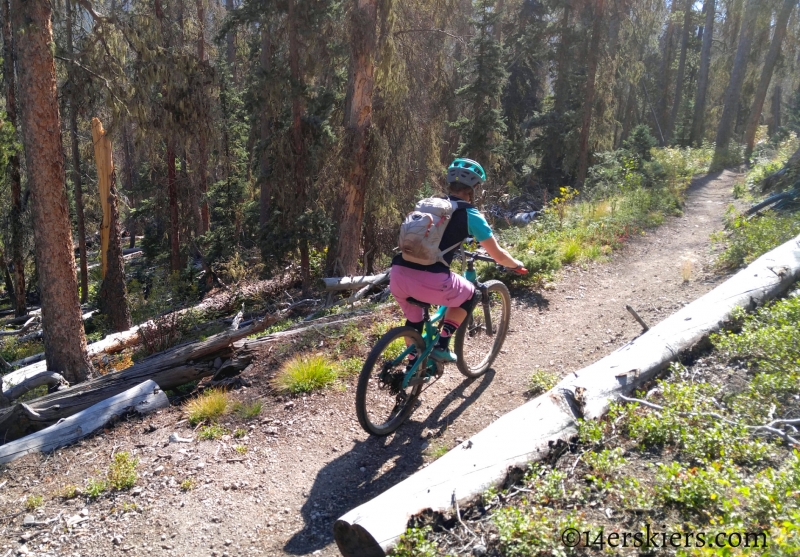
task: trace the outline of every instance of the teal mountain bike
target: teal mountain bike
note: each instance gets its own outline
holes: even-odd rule
[[[447,307],[442,306],[430,317],[431,305],[409,298],[410,302],[424,309],[424,322],[422,335],[410,326],[395,327],[382,336],[374,346],[366,359],[359,377],[356,394],[356,411],[361,426],[370,434],[384,436],[393,432],[411,415],[422,392],[444,373],[444,364],[430,357],[440,336],[439,325],[443,319]],[[501,281],[493,280],[482,283],[477,280],[474,264],[476,260],[494,263],[493,259],[476,253],[463,252],[467,268],[464,276],[473,283],[480,294],[479,300],[455,333],[453,350],[457,356],[456,365],[462,374],[470,378],[480,377],[488,370],[501,350],[509,327],[511,302],[508,289]],[[412,364],[409,363],[408,356],[415,351],[417,356]]]

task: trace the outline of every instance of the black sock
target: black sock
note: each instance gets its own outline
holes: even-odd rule
[[[459,324],[449,320],[445,320],[442,326],[441,333],[437,345],[438,348],[445,350],[449,350],[450,339],[457,329]]]

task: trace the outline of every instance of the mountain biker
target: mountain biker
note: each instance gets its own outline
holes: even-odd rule
[[[431,358],[444,362],[456,362],[456,356],[450,349],[451,337],[477,301],[473,284],[459,274],[451,272],[449,266],[456,254],[456,250],[452,250],[443,255],[445,263],[438,262],[431,265],[423,265],[407,261],[399,254],[393,258],[390,279],[390,289],[407,319],[406,324],[422,334],[424,314],[422,308],[409,302],[408,297],[418,301],[447,307],[438,343],[431,354]],[[449,166],[446,179],[448,184],[448,198],[458,204],[446,228],[439,246],[440,250],[459,244],[469,236],[473,236],[495,261],[519,274],[527,274],[522,262],[514,258],[498,244],[486,220],[479,210],[472,205],[476,196],[475,191],[486,179],[485,170],[474,159],[456,158]],[[411,364],[416,356],[413,352],[409,357]]]

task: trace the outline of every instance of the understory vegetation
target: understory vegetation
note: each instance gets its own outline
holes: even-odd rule
[[[800,234],[800,212],[794,206],[792,210],[769,211],[751,216],[743,214],[733,208],[729,209],[725,231],[715,235],[715,241],[724,243],[725,247],[718,260],[720,266],[724,268],[736,268],[750,263],[765,253],[794,237]],[[777,191],[764,191],[765,181],[771,176],[784,169],[784,176],[778,183],[794,186],[800,177],[796,175],[797,170],[785,165],[800,143],[794,133],[786,137],[762,142],[758,146],[754,163],[747,173],[744,182],[734,192],[749,202],[757,202],[767,196],[775,194]]]
[[[638,126],[623,149],[598,155],[600,162],[591,168],[585,189],[581,192],[566,186],[561,188],[559,195],[549,200],[538,218],[524,228],[507,228],[499,233],[501,243],[512,246],[510,252],[524,263],[530,272],[527,276],[515,279],[522,282],[539,283],[549,278],[563,265],[604,258],[630,238],[662,223],[666,216],[682,214],[685,192],[693,176],[707,172],[713,157],[713,146],[705,145],[700,148],[654,148],[655,140],[645,126]],[[499,273],[486,264],[482,277],[500,278]]]
[[[600,421],[580,421],[578,439],[552,464],[531,464],[521,483],[502,491],[489,490],[470,508],[460,510],[465,524],[444,532],[422,524],[408,531],[393,553],[397,557],[462,555],[481,545],[476,555],[531,556],[650,553],[665,549],[675,555],[747,555],[790,556],[800,553],[800,332],[800,289],[788,298],[771,303],[751,315],[737,314],[736,329],[711,336],[714,350],[687,365],[673,364],[669,376],[630,400],[613,403],[609,413]],[[573,548],[561,535],[571,527],[579,535]]]

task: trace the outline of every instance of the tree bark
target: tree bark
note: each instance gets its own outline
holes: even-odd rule
[[[772,117],[772,127],[769,135],[774,135],[781,126],[781,102],[782,90],[780,84],[776,84],[773,94],[771,107]]]
[[[125,122],[122,127],[123,153],[125,167],[124,178],[124,183],[128,196],[132,210],[136,208],[136,195],[135,188],[136,178],[134,164],[134,157],[130,140],[129,124]],[[129,248],[134,248],[136,239],[137,225],[136,219],[129,216],[127,226],[130,235],[129,240]]]
[[[660,73],[661,85],[661,94],[659,98],[657,116],[653,116],[657,119],[656,125],[661,128],[662,144],[667,142],[666,132],[665,128],[668,124],[668,114],[670,83],[671,66],[673,54],[673,49],[674,23],[672,15],[677,12],[678,0],[671,0],[670,16],[669,17],[664,37],[664,53],[661,63]]]
[[[77,291],[77,283],[68,205],[64,181],[64,162],[61,142],[56,75],[51,47],[53,43],[50,2],[46,0],[11,0],[12,25],[20,58],[26,61],[18,67],[20,95],[24,100],[21,113],[21,125],[28,169],[33,213],[35,249],[41,295],[46,360],[49,370],[59,372],[72,384],[87,379],[92,369],[86,353],[86,343]]]
[[[198,237],[204,234],[210,229],[210,216],[207,198],[207,165],[208,151],[207,147],[208,113],[204,112],[200,131],[198,135],[198,160],[197,164],[198,182],[198,191],[200,211],[200,221],[197,233]],[[205,11],[204,0],[196,0],[197,13],[199,28],[197,48],[197,55],[204,72],[206,71],[205,36]],[[206,110],[205,94],[203,104]],[[202,86],[205,90],[205,82]]]
[[[69,115],[72,162],[72,171],[76,216],[79,249],[80,283],[81,292],[80,299],[81,303],[86,303],[88,299],[88,271],[84,208],[83,204],[82,181],[80,169],[80,160],[77,119],[77,100],[74,65],[74,58],[72,0],[65,0],[66,10],[66,23],[67,45],[71,62],[68,68],[69,89],[68,94],[70,111]]]
[[[345,275],[355,274],[360,254],[365,195],[368,178],[369,139],[372,121],[372,99],[374,83],[374,62],[377,33],[377,0],[356,0],[352,11],[351,30],[351,59],[347,98],[349,102],[345,106],[346,159],[349,167],[345,172],[344,199],[339,226],[339,238],[337,244],[339,271]]]
[[[302,135],[302,115],[304,108],[304,102],[299,90],[303,82],[303,76],[300,68],[299,59],[300,44],[298,34],[298,23],[295,10],[297,0],[288,0],[287,21],[289,29],[289,57],[292,86],[295,91],[293,95],[291,112],[292,116],[292,122],[291,141],[293,153],[293,173],[295,184],[298,216],[305,212],[307,203],[307,191],[305,171],[305,148]],[[311,285],[310,276],[310,263],[308,239],[304,236],[300,241],[302,290],[304,296],[309,294]]]
[[[692,6],[695,0],[687,0],[684,9],[684,21],[681,42],[681,49],[675,87],[675,93],[672,110],[670,116],[665,136],[667,141],[671,142],[675,126],[682,102],[685,68],[692,16]]]
[[[266,226],[269,219],[272,184],[270,180],[271,170],[267,148],[271,131],[271,119],[269,103],[269,96],[264,92],[260,126],[260,173],[259,177],[260,187],[259,212],[259,227],[263,230]],[[260,64],[266,80],[271,72],[272,48],[271,31],[266,22],[261,22],[261,41]]]
[[[581,186],[585,180],[588,168],[588,142],[591,125],[596,83],[595,82],[599,57],[600,39],[603,27],[604,0],[595,0],[595,8],[593,16],[593,26],[591,42],[589,53],[587,82],[583,110],[583,119],[580,139],[579,154],[579,162],[577,180]]]
[[[692,145],[701,146],[705,132],[705,108],[708,86],[708,82],[711,58],[711,51],[716,10],[716,0],[705,0],[704,10],[706,14],[704,26],[696,93],[695,97],[693,122],[690,141]]]
[[[235,59],[235,33],[233,29],[228,31],[226,38],[226,61],[234,83],[236,82]],[[234,4],[233,0],[225,0],[225,7],[228,13],[232,12],[234,8]]]
[[[569,81],[568,76],[570,63],[568,43],[569,25],[571,10],[571,2],[568,0],[564,5],[560,29],[560,38],[557,62],[557,75],[554,90],[555,95],[554,104],[554,111],[558,114],[562,114],[566,106],[568,94]]]
[[[11,237],[10,256],[13,274],[13,288],[10,292],[13,298],[14,310],[16,316],[26,315],[26,296],[23,249],[22,245],[24,232],[22,222],[21,183],[20,161],[18,153],[10,154],[7,170],[11,192],[11,204],[10,219]],[[14,72],[16,56],[11,29],[9,9],[9,0],[0,0],[2,8],[3,30],[3,72],[5,84],[7,119],[16,130],[18,125],[16,99],[16,81]],[[7,267],[3,266],[3,272],[8,273]]]
[[[181,267],[180,262],[179,216],[178,209],[178,198],[176,174],[176,155],[174,141],[170,132],[170,136],[167,140],[167,148],[166,152],[167,160],[167,175],[170,217],[170,224],[171,268],[172,272],[179,271]]]
[[[776,21],[771,45],[762,66],[762,70],[751,108],[745,135],[745,160],[749,160],[753,151],[756,134],[768,88],[772,77],[775,65],[780,53],[782,43],[785,37],[789,18],[798,0],[784,0],[783,4]]]
[[[723,110],[716,135],[715,166],[719,166],[724,160],[734,129],[735,122],[742,86],[746,75],[747,61],[750,51],[756,22],[759,0],[747,0],[744,18],[740,32],[737,50],[728,86],[725,93]]]

